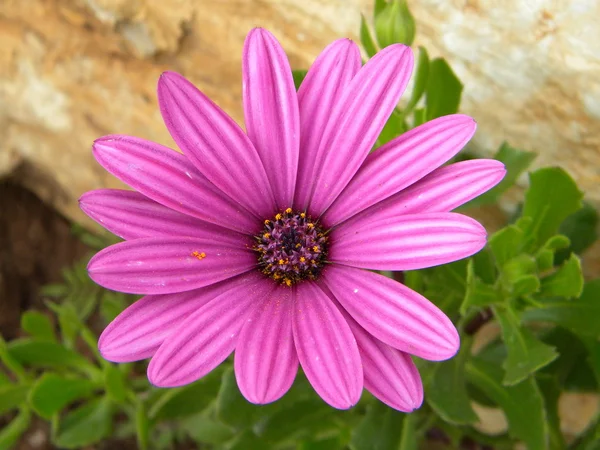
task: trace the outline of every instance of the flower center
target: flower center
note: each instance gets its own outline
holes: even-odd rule
[[[254,249],[258,254],[259,267],[263,273],[279,283],[289,286],[304,279],[314,280],[318,277],[326,260],[327,238],[320,225],[304,213],[298,213],[289,208],[282,213],[275,214],[274,220],[265,220],[265,226],[262,232],[255,237],[256,241]]]

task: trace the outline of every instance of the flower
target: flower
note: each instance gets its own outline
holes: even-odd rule
[[[246,40],[243,55],[243,98],[246,132],[180,74],[168,72],[159,77],[158,98],[164,122],[183,154],[146,140],[122,135],[105,136],[94,142],[93,155],[104,168],[138,192],[104,189],[84,193],[80,201],[81,209],[124,241],[96,253],[87,268],[96,283],[117,291],[147,295],[123,311],[102,333],[98,348],[105,359],[120,363],[152,358],[148,368],[149,382],[162,387],[182,386],[206,375],[235,351],[234,368],[240,390],[249,401],[260,404],[275,401],[289,389],[301,365],[314,390],[334,408],[349,408],[357,402],[364,387],[389,406],[407,412],[422,405],[423,391],[419,374],[409,355],[436,361],[452,357],[459,349],[459,334],[444,313],[421,295],[395,281],[369,270],[413,270],[451,262],[474,254],[486,244],[486,231],[476,220],[450,211],[492,187],[504,177],[504,165],[493,160],[472,160],[440,167],[460,150],[475,132],[475,122],[465,115],[451,115],[427,122],[368,154],[409,81],[414,59],[409,47],[394,44],[382,50],[362,67],[358,47],[348,39],[335,41],[316,59],[296,93],[288,60],[276,39],[264,29],[252,29]]]

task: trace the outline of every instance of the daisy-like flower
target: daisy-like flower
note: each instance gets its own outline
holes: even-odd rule
[[[290,388],[300,365],[317,393],[335,408],[349,408],[359,400],[363,387],[392,408],[408,412],[422,405],[423,393],[420,377],[409,355],[436,361],[453,357],[459,348],[459,336],[451,321],[427,299],[397,282],[369,270],[414,270],[450,262],[473,255],[486,244],[486,231],[476,220],[450,211],[492,187],[504,177],[504,165],[494,160],[471,160],[442,167],[475,133],[476,123],[464,114],[442,117],[415,128],[371,153],[372,147],[405,88],[413,66],[412,50],[402,45],[389,45],[363,66],[357,46],[347,38],[334,42],[316,59],[297,93],[285,53],[272,35],[261,28],[249,33],[243,52],[243,98],[246,134],[234,121],[182,76],[168,71],[159,78],[158,91],[160,110],[170,133],[183,154],[139,138],[117,135],[98,138],[93,147],[94,156],[105,169],[137,191],[102,189],[86,193],[80,200],[81,208],[104,227],[125,240],[96,254],[87,266],[92,279],[108,289],[144,295],[106,327],[99,340],[100,353],[109,361],[128,362],[151,358],[147,373],[151,384],[163,387],[181,386],[203,377],[235,351],[234,368],[240,390],[251,403],[267,403],[277,400]]]

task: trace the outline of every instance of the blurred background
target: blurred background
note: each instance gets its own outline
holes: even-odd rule
[[[371,17],[372,0],[59,0],[0,0],[0,332],[7,340],[17,336],[21,311],[42,305],[39,287],[60,280],[62,269],[83,257],[90,249],[80,238],[84,230],[96,230],[78,209],[77,198],[87,190],[120,185],[93,160],[90,149],[94,138],[114,133],[135,135],[174,147],[158,112],[155,89],[159,74],[166,70],[180,71],[241,124],[241,50],[247,31],[256,25],[270,29],[282,43],[294,69],[306,69],[321,50],[332,40],[346,36],[358,40],[361,13]],[[600,207],[600,26],[600,3],[596,0],[416,0],[408,3],[418,25],[415,46],[425,46],[431,57],[444,57],[464,84],[461,111],[475,118],[480,126],[469,150],[480,156],[491,156],[503,141],[540,154],[533,166],[559,165],[574,177],[593,206]],[[585,275],[597,277],[600,273],[600,248],[598,244],[586,254]],[[564,408],[591,415],[596,409],[596,400],[581,395]],[[30,434],[23,448],[44,448],[45,438]],[[493,227],[495,210],[480,212],[485,223]],[[520,194],[516,191],[505,198],[503,207],[510,209]],[[73,224],[80,224],[79,232],[72,233]],[[579,427],[575,416],[569,426]]]

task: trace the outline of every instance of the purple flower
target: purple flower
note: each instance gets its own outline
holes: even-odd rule
[[[434,119],[368,154],[409,81],[413,63],[412,51],[404,45],[388,46],[362,67],[357,45],[346,39],[335,41],[320,54],[296,93],[287,57],[272,34],[255,28],[246,39],[243,57],[243,94],[246,134],[234,121],[183,77],[170,71],[161,76],[158,87],[160,109],[167,127],[183,155],[152,142],[127,136],[107,136],[95,141],[93,152],[100,165],[138,192],[103,189],[86,193],[80,200],[81,208],[101,225],[126,240],[97,253],[88,265],[89,275],[99,284],[113,290],[147,295],[122,312],[103,332],[98,347],[107,361],[126,362],[152,358],[147,375],[154,386],[182,386],[208,374],[235,350],[234,367],[240,391],[252,403],[267,403],[277,400],[290,388],[300,364],[318,395],[335,408],[349,408],[357,402],[364,387],[391,407],[408,412],[422,405],[423,393],[420,377],[409,355],[436,361],[452,357],[459,349],[459,336],[451,321],[434,304],[401,284],[369,270],[413,270],[451,262],[476,253],[486,244],[485,228],[469,217],[448,212],[497,184],[505,174],[504,165],[494,160],[466,161],[442,167],[475,134],[475,121],[461,114]]]

